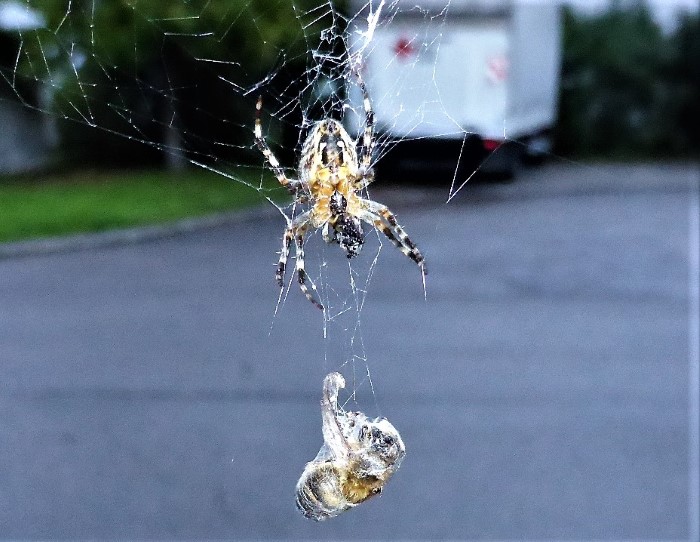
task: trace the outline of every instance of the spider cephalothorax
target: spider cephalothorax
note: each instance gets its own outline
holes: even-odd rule
[[[306,173],[319,173],[322,177],[327,174],[345,175],[357,173],[358,161],[354,143],[341,123],[333,119],[325,119],[314,124],[302,149],[302,154],[317,163],[301,163],[301,177]],[[354,166],[355,171],[348,170]]]
[[[324,240],[329,243],[336,242],[350,259],[360,252],[364,239],[362,222],[369,224],[382,232],[398,248],[420,266],[422,273],[426,273],[424,258],[387,207],[377,202],[362,197],[362,192],[375,177],[371,166],[374,118],[368,93],[361,79],[359,83],[364,96],[365,124],[361,142],[353,140],[339,121],[327,118],[313,124],[303,144],[299,164],[299,179],[289,179],[263,137],[260,116],[262,108],[262,98],[258,99],[256,107],[255,137],[256,143],[281,185],[285,186],[295,197],[297,203],[308,203],[309,208],[289,221],[285,233],[276,276],[280,287],[284,286],[284,277],[288,255],[293,239],[296,247],[296,269],[300,288],[308,299],[319,308],[324,308],[307,287],[303,248],[304,237],[309,228],[322,229]]]

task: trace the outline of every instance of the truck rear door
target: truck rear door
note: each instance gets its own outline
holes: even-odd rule
[[[506,109],[508,65],[508,40],[506,19],[502,17],[456,17],[434,28],[426,26],[424,18],[401,18],[397,16],[392,23],[377,29],[372,49],[366,60],[365,78],[373,98],[378,128],[395,137],[437,137],[462,138],[465,131],[474,132],[485,137],[498,137],[502,135]]]

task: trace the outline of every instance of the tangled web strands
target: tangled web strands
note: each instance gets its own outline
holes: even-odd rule
[[[152,2],[43,2],[28,0],[12,4],[15,10],[11,23],[3,22],[0,38],[9,44],[0,59],[3,102],[16,101],[27,111],[38,111],[43,127],[34,142],[36,160],[48,162],[55,148],[62,145],[79,162],[92,161],[99,164],[166,164],[174,168],[191,164],[218,173],[259,193],[290,225],[302,211],[298,200],[290,204],[278,182],[270,176],[254,139],[256,101],[264,96],[258,123],[283,175],[296,178],[302,146],[316,122],[327,117],[342,121],[351,138],[357,141],[361,167],[367,172],[395,141],[378,131],[371,139],[361,130],[368,125],[367,95],[380,108],[389,94],[401,91],[405,81],[396,81],[393,88],[375,92],[362,86],[360,77],[366,61],[376,48],[378,31],[391,25],[400,3],[382,0],[350,5],[350,12],[339,10],[334,3],[306,0],[232,3],[223,0]],[[364,375],[353,381],[353,392],[364,383],[371,383],[361,331],[361,311],[381,249],[388,241],[421,265],[422,255],[386,207],[373,205],[367,208],[364,255],[347,263],[335,247],[326,247],[320,231],[309,232],[306,272],[326,309],[322,317],[326,363],[350,365]],[[421,27],[439,28],[440,16],[416,9],[415,14],[423,18]],[[289,293],[286,287],[277,303],[272,299],[273,325]],[[416,110],[415,124],[426,117],[428,106]],[[371,202],[368,186],[362,186],[357,196]],[[436,42],[439,32],[419,40]]]

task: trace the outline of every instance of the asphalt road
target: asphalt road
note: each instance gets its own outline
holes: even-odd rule
[[[325,317],[305,300],[294,283],[278,307],[274,270],[284,224],[280,215],[134,245],[0,260],[0,538],[464,539],[481,540],[689,539],[692,432],[689,428],[689,216],[696,166],[590,166],[560,164],[523,172],[513,184],[469,184],[447,204],[448,186],[420,189],[377,188],[372,195],[392,208],[425,254],[430,268],[425,294],[417,266],[373,234],[351,269],[337,247],[324,246],[317,235],[307,246],[307,267],[329,309]],[[349,382],[348,408],[388,417],[401,433],[408,449],[404,464],[380,497],[321,525],[304,519],[294,508],[294,486],[301,471],[322,445],[319,403],[323,375],[339,369]]]

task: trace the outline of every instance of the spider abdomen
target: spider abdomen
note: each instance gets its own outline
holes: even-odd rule
[[[347,257],[351,258],[357,255],[360,251],[364,242],[364,233],[362,229],[361,222],[358,218],[354,217],[348,213],[342,213],[331,217],[330,224],[334,231],[336,241],[345,252]]]

